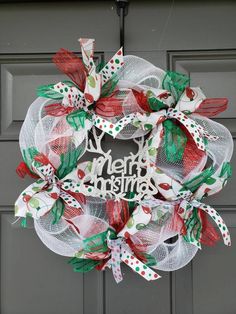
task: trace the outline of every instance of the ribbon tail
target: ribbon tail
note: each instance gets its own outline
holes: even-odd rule
[[[213,220],[214,220],[218,227],[222,236],[224,243],[227,246],[231,246],[231,240],[229,231],[224,221],[217,211],[213,208],[211,206],[201,203],[199,203],[193,206],[199,205],[198,206],[199,208],[204,211],[209,215],[210,215]]]
[[[39,197],[35,198],[33,197],[38,194],[38,192],[42,190],[43,188],[47,183],[47,182],[40,180],[38,180],[26,188],[19,196],[15,203],[15,216],[18,217],[26,217],[27,215],[31,215],[34,217],[36,213],[40,203],[37,198]]]
[[[121,260],[127,265],[135,272],[148,281],[156,280],[161,278],[161,276],[154,271],[149,267],[143,263],[133,255],[127,250],[123,246],[122,251],[122,253]]]
[[[116,123],[115,124],[95,114],[94,114],[92,119],[94,126],[113,137],[114,138],[130,123],[134,120],[135,116],[135,114],[130,114],[121,119]]]
[[[103,68],[99,73],[102,75],[102,85],[104,85],[113,75],[117,70],[121,68],[124,62],[123,57],[123,48],[120,48],[116,53]]]

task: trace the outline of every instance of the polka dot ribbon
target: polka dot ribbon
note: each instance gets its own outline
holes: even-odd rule
[[[122,261],[137,273],[147,280],[149,281],[154,280],[161,278],[161,276],[159,275],[150,268],[143,263],[133,255],[130,249],[126,243],[125,242],[124,238],[110,239],[108,233],[107,244],[111,251],[111,257],[108,262],[109,263],[105,266],[111,267],[113,274],[114,278],[118,284],[123,278],[121,270],[121,261]]]
[[[111,251],[111,256],[108,262],[105,266],[111,268],[115,279],[117,283],[123,279],[120,265],[122,261],[144,278],[149,281],[159,279],[160,276],[134,256],[125,239],[134,234],[145,227],[150,221],[152,216],[150,207],[140,205],[136,207],[127,223],[123,228],[118,234],[116,239],[111,238],[112,233],[108,230],[107,240],[107,244]]]
[[[169,108],[167,112],[167,118],[172,118],[178,120],[188,131],[191,135],[198,148],[199,149],[204,151],[205,150],[204,137],[208,138],[210,140],[214,141],[218,139],[218,137],[217,136],[213,136],[207,133],[201,125],[200,125],[195,121],[187,116],[182,112],[177,110],[178,109]]]
[[[53,90],[63,96],[62,103],[62,104],[65,108],[70,107],[77,109],[82,108],[86,109],[87,107],[85,102],[84,95],[77,87],[73,86],[68,86],[66,83],[60,82],[53,86]]]
[[[225,245],[229,246],[231,245],[231,241],[229,231],[224,221],[221,217],[217,211],[210,206],[200,202],[196,200],[188,201],[184,199],[180,204],[178,210],[178,214],[183,218],[186,225],[188,225],[188,222],[191,217],[192,213],[195,207],[196,208],[202,210],[205,212],[214,220],[218,227],[222,236]],[[201,248],[201,245],[199,241],[195,238],[191,239],[189,239],[189,243],[190,242],[200,248]],[[191,228],[191,223],[190,226]]]
[[[114,138],[129,124],[135,119],[135,114],[131,114],[126,116],[118,121],[117,123],[113,123],[95,114],[94,114],[92,118],[93,123],[95,127],[96,127],[102,131],[105,132],[110,135]]]
[[[39,175],[40,179],[35,182],[26,188],[20,195],[17,200],[15,204],[15,215],[19,217],[25,217],[28,215],[32,216],[34,219],[38,219],[52,209],[52,208],[59,197],[63,200],[65,204],[71,207],[76,208],[81,208],[80,204],[74,197],[70,195],[67,191],[63,190],[63,184],[67,185],[67,182],[59,181],[55,174],[55,170],[50,163],[46,164],[40,165],[39,166],[37,162],[33,161],[32,166],[33,171]]]

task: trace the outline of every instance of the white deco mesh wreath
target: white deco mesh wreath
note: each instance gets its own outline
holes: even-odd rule
[[[179,269],[190,262],[202,245],[214,245],[219,239],[218,230],[222,236],[225,244],[230,246],[230,235],[224,222],[215,209],[203,203],[203,199],[220,191],[231,174],[230,161],[233,148],[232,136],[225,127],[209,119],[227,108],[227,98],[215,98],[207,99],[199,87],[189,87],[189,78],[179,73],[161,70],[150,63],[135,56],[123,56],[121,48],[108,63],[96,66],[93,59],[94,47],[94,39],[81,39],[82,60],[71,52],[61,49],[53,58],[55,65],[71,79],[38,88],[38,97],[30,107],[20,133],[20,146],[24,162],[20,163],[17,169],[18,174],[23,177],[27,174],[38,179],[22,192],[15,204],[15,215],[22,218],[22,225],[26,227],[26,218],[31,217],[34,221],[35,229],[39,237],[48,248],[58,254],[71,257],[70,262],[76,272],[86,272],[95,268],[99,270],[111,268],[116,282],[122,281],[121,261],[147,280],[154,280],[160,278],[155,270],[171,271]],[[137,153],[131,153],[123,158],[112,160],[111,150],[105,151],[102,146],[102,139],[105,133],[115,138],[134,141],[138,147]],[[96,154],[92,160],[81,162],[81,156],[87,152]]]

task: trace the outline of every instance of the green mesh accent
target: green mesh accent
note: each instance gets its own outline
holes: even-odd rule
[[[101,94],[100,98],[106,97],[110,96],[113,92],[115,88],[116,87],[119,80],[116,74],[115,74],[102,86],[101,90]]]
[[[82,154],[84,150],[84,148],[77,148],[77,149],[70,151],[60,155],[61,164],[57,170],[57,176],[60,180],[61,179],[64,177],[74,169],[77,165],[77,161],[78,159]]]
[[[68,263],[73,266],[74,273],[75,272],[85,273],[88,272],[92,270],[98,265],[102,262],[101,261],[89,259],[82,259],[74,257],[75,258],[70,259]]]
[[[107,239],[108,229],[107,231],[97,234],[83,240],[84,248],[83,247],[84,252],[92,253],[94,252],[99,253],[103,253],[108,251],[107,243]]]
[[[173,122],[175,121],[170,120],[166,120],[163,122],[164,132],[164,145],[165,149],[166,157],[169,162],[176,162],[182,160],[187,140],[187,138],[186,134],[182,131],[180,127]]]
[[[59,223],[58,222],[61,218],[64,212],[65,206],[64,201],[63,203],[62,199],[58,198],[52,208],[51,211],[54,217],[54,219],[52,223],[53,224]]]
[[[198,175],[196,176],[192,179],[184,183],[184,189],[187,189],[191,191],[191,192],[195,192],[203,183],[207,183],[207,180],[209,183],[209,180],[213,174],[214,174],[215,170],[213,166],[211,166],[203,171]]]
[[[63,94],[60,93],[54,90],[54,88],[53,88],[55,84],[51,84],[47,85],[43,85],[38,87],[37,90],[37,96],[42,97],[58,100],[63,99]],[[76,85],[70,81],[63,81],[63,83],[70,87],[74,87]]]
[[[219,177],[225,177],[227,179],[232,176],[232,168],[229,162],[224,162],[221,168],[221,171]]]
[[[39,154],[38,150],[34,147],[30,147],[26,149],[21,150],[23,151],[22,152],[23,159],[26,164],[31,171],[31,168],[32,162],[35,156]]]
[[[136,203],[137,202],[130,200],[133,199],[135,195],[135,192],[133,191],[131,191],[126,194],[126,198],[129,199],[128,203],[129,211],[130,212],[132,212],[134,210]]]
[[[155,257],[152,256],[152,255],[145,253],[141,253],[143,254],[139,255],[142,259],[142,260],[145,264],[145,265],[150,267],[153,266],[157,265],[157,261],[156,261]]]
[[[169,71],[167,71],[162,83],[162,88],[167,90],[171,92],[171,94],[175,97],[176,101],[178,101],[181,95],[190,82],[190,78],[180,73]]]
[[[75,111],[74,111],[66,116],[66,119],[69,125],[75,129],[76,131],[80,130],[80,129],[85,127],[85,121],[90,115],[82,109],[80,109]]]
[[[98,64],[96,67],[96,73],[98,73],[103,69],[106,64],[106,62],[107,61],[103,60],[99,63]]]

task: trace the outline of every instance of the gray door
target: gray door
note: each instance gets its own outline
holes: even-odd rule
[[[118,286],[114,281],[110,272],[101,273],[96,271],[83,275],[73,273],[71,267],[67,265],[67,259],[56,255],[48,250],[39,240],[32,229],[23,230],[12,224],[14,202],[19,193],[29,184],[30,180],[20,180],[15,173],[15,168],[21,159],[18,143],[19,131],[27,109],[35,97],[34,91],[37,85],[62,79],[60,75],[50,61],[51,56],[62,46],[74,51],[79,51],[78,37],[95,37],[97,55],[109,58],[119,47],[119,25],[113,1],[80,2],[22,3],[0,3],[0,31],[1,97],[0,110],[1,114],[0,137],[0,222],[1,226],[0,267],[0,314],[7,314],[122,314],[128,313],[139,314],[143,313],[156,314],[236,314],[236,197],[235,188],[236,180],[234,175],[226,189],[208,202],[218,209],[228,225],[233,239],[232,248],[227,248],[220,244],[213,248],[204,248],[188,266],[174,273],[162,273],[162,280],[148,283],[125,267],[125,280]],[[208,97],[228,97],[230,101],[228,110],[216,119],[230,129],[234,137],[236,133],[236,18],[236,2],[176,1],[174,4],[168,1],[132,1],[126,23],[126,53],[136,54],[149,60],[157,66],[183,72],[190,75],[193,86],[201,86]],[[235,154],[232,163],[235,167]]]

